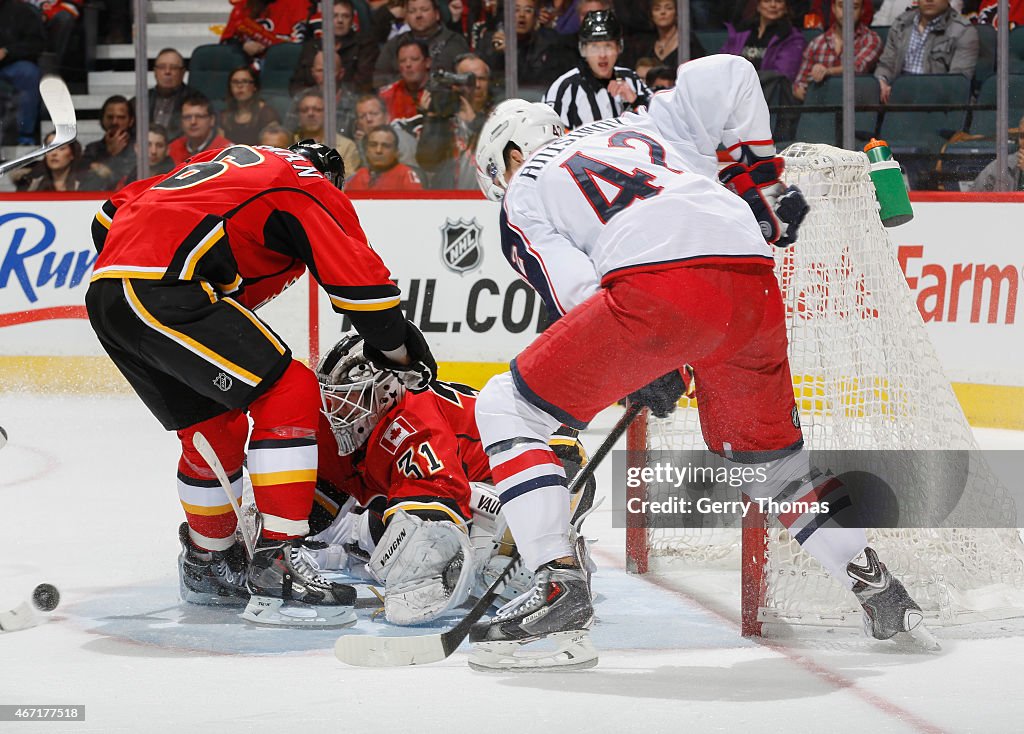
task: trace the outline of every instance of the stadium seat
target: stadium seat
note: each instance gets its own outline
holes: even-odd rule
[[[292,103],[292,97],[285,91],[272,91],[261,90],[260,97],[277,112],[280,120],[282,121],[286,120],[287,116],[291,109]]]
[[[193,51],[189,61],[189,69],[188,84],[202,93],[212,100],[223,99],[227,96],[228,80],[232,70],[247,65],[245,57],[240,48],[234,45],[208,44],[197,46]]]
[[[289,83],[293,75],[302,51],[302,44],[292,43],[282,43],[270,47],[266,53],[261,70],[260,79],[262,92],[287,93],[289,88]]]
[[[1024,73],[1024,26],[1020,27],[1014,28],[1009,32],[1009,71],[1011,74],[1016,73]]]
[[[975,25],[978,32],[979,40],[979,53],[975,67],[974,78],[975,88],[979,88],[985,81],[995,73],[996,69],[996,29],[989,25]]]
[[[1008,124],[1012,128],[1016,127],[1019,121],[1024,114],[1024,74],[1009,74],[1009,97]],[[996,126],[996,110],[978,110],[973,113],[970,128],[971,134],[980,134],[991,140],[995,138]],[[998,87],[997,83],[998,77],[992,74],[981,86],[977,100],[978,105],[995,105]]]
[[[872,26],[871,28],[879,37],[881,41],[883,50],[886,42],[887,38],[890,28],[890,26]]]
[[[966,113],[964,109],[931,111],[884,111],[880,124],[880,135],[888,141],[895,154],[899,150],[915,153],[938,153],[951,134],[965,128]],[[961,74],[930,74],[914,75],[902,74],[894,80],[888,104],[955,105],[965,104],[970,100],[971,80]]]
[[[797,127],[797,139],[802,142],[825,143],[837,146],[841,145],[841,120],[838,129],[836,114],[829,112],[802,112]],[[842,77],[830,77],[820,84],[812,84],[808,89],[805,101],[805,105],[842,105],[843,90]],[[872,75],[856,75],[855,80],[855,106],[879,104],[879,86],[877,81]],[[854,128],[858,139],[865,141],[873,137],[876,131],[878,114],[874,111],[855,112]]]
[[[729,33],[725,29],[711,31],[705,30],[695,32],[698,38],[708,54],[713,54],[717,53],[724,43]]]

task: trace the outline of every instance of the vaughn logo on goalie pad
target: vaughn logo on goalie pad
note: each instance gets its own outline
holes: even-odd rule
[[[455,222],[447,218],[445,225],[441,228],[442,238],[441,258],[444,265],[455,273],[464,273],[480,266],[483,254],[480,238],[482,228],[474,218],[468,221],[461,218]]]

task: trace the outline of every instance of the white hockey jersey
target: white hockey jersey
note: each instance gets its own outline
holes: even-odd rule
[[[767,107],[754,66],[740,56],[714,55],[680,65],[675,89],[656,93],[648,110],[590,124],[554,141],[532,154],[508,184],[501,213],[502,248],[507,259],[544,299],[552,318],[557,318],[592,295],[602,284],[629,271],[658,269],[677,265],[773,261],[773,256],[747,203],[718,183],[716,152],[720,142],[738,158],[740,146],[748,145],[760,156],[775,154]]]

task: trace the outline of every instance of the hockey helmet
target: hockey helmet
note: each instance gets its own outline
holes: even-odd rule
[[[623,35],[623,30],[620,22],[611,10],[595,10],[587,13],[582,21],[578,37],[581,45],[588,42],[599,41],[610,41],[621,42]]]
[[[505,175],[505,150],[509,144],[513,144],[526,156],[554,139],[563,135],[565,131],[562,121],[550,106],[542,103],[531,103],[521,99],[509,99],[496,106],[483,126],[478,140],[476,156],[476,172],[479,186],[489,200],[498,201],[503,197],[506,186]]]
[[[311,162],[317,170],[324,174],[327,179],[338,189],[342,189],[346,174],[344,160],[336,149],[307,138],[289,146],[289,150],[302,156]]]
[[[319,362],[316,372],[320,385],[323,409],[337,441],[339,454],[343,456],[351,454],[364,444],[375,426],[405,395],[405,388],[393,373],[378,369],[363,354],[363,337],[357,335],[348,335],[335,344]]]

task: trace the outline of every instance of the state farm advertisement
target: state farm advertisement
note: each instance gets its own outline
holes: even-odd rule
[[[544,313],[540,299],[514,274],[501,255],[497,227],[497,205],[477,198],[356,200],[356,206],[372,246],[383,256],[402,290],[407,314],[424,332],[441,360],[452,362],[505,362],[543,329]],[[889,231],[899,262],[949,378],[958,382],[1024,386],[1024,333],[1017,317],[1024,253],[1017,244],[1024,229],[1024,200],[984,203],[963,197],[957,201],[915,202],[916,217],[911,223]],[[0,356],[102,355],[85,317],[83,302],[95,256],[91,243],[90,225],[100,199],[51,200],[12,196],[0,198]],[[321,293],[315,296],[315,329],[310,329],[310,293],[305,279],[259,312],[289,343],[298,357],[307,356],[311,330],[321,351],[333,344],[346,325]]]

